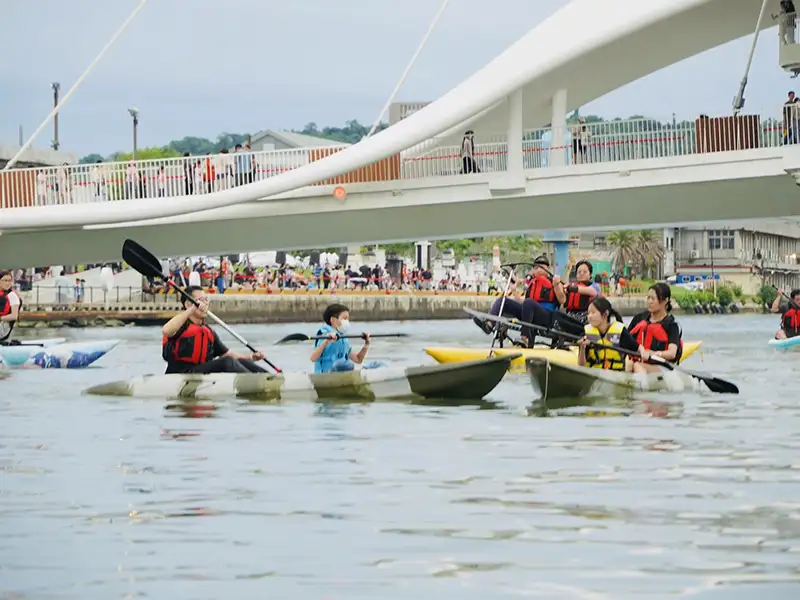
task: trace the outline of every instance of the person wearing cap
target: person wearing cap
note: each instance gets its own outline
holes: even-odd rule
[[[535,324],[550,329],[553,324],[553,317],[559,306],[550,269],[549,259],[543,255],[534,259],[532,268],[528,275],[524,296],[519,295],[512,277],[510,284],[512,288],[511,297],[497,299],[490,310],[490,314],[513,318],[526,322]],[[533,341],[535,332],[526,327],[520,337],[521,345],[530,346]],[[490,334],[494,333],[493,326],[489,323],[476,317],[472,319],[485,333]]]

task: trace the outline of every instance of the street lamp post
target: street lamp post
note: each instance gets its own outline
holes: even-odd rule
[[[56,112],[53,119],[54,135],[52,142],[52,146],[53,150],[58,151],[60,146],[59,139],[59,114]],[[54,110],[59,106],[60,82],[52,83],[53,96]]]
[[[136,160],[137,150],[137,139],[138,129],[139,119],[138,121],[139,110],[136,108],[129,108],[128,111],[132,118],[133,128],[133,149],[132,156],[133,160]]]

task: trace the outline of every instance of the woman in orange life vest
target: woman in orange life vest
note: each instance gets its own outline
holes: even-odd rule
[[[593,299],[601,294],[599,285],[592,280],[593,269],[591,263],[585,260],[580,260],[575,264],[576,282],[566,284],[556,275],[553,279],[556,297],[569,318],[580,323],[582,328],[587,321],[588,308]]]
[[[771,308],[772,313],[781,313],[781,327],[775,334],[775,339],[784,339],[796,337],[800,335],[800,289],[792,290],[790,296],[792,303],[783,304],[784,296],[783,290],[778,289],[778,294]]]
[[[680,327],[671,314],[671,289],[666,283],[660,282],[650,286],[647,296],[647,302],[648,310],[633,317],[628,327],[631,334],[636,338],[643,361],[637,359],[631,363],[635,372],[659,372],[660,366],[645,362],[652,356],[657,356],[669,362],[677,364],[682,354],[682,335]]]
[[[202,374],[217,373],[261,373],[267,372],[253,362],[265,357],[261,351],[246,355],[236,353],[226,347],[219,339],[217,335],[205,322],[208,309],[208,301],[202,288],[195,286],[189,286],[184,290],[199,302],[199,307],[182,298],[183,311],[166,323],[162,329],[163,336],[162,345],[162,357],[167,363],[166,373],[198,373]]]
[[[19,314],[22,304],[20,297],[13,289],[13,277],[11,271],[0,271],[0,344],[7,344],[16,323],[19,318]]]

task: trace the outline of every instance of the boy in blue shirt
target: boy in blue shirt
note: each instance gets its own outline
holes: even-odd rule
[[[363,333],[364,345],[358,353],[354,352],[348,339],[338,337],[348,331],[350,324],[349,308],[341,304],[332,304],[327,307],[323,314],[324,325],[320,327],[316,335],[327,335],[326,339],[315,340],[314,350],[310,358],[315,365],[314,373],[326,373],[334,371],[353,370],[353,363],[362,364],[367,354],[370,343],[370,337],[368,333]]]

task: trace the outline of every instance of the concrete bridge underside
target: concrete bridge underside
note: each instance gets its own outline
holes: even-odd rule
[[[133,238],[160,256],[210,255],[272,249],[301,249],[342,246],[347,244],[508,234],[551,229],[603,228],[629,228],[672,225],[698,221],[708,222],[754,220],[800,215],[797,187],[793,178],[785,174],[678,184],[666,184],[555,193],[506,195],[489,192],[486,183],[462,188],[460,197],[427,202],[408,198],[382,207],[360,208],[357,197],[343,205],[327,198],[304,198],[305,212],[298,214],[296,200],[276,200],[247,204],[197,215],[193,221],[178,223],[166,219],[146,225],[78,230],[71,229],[0,234],[0,253],[6,266],[22,267],[51,264],[54,254],[62,264],[120,260],[120,249],[125,238]],[[369,203],[375,207],[374,195]]]

